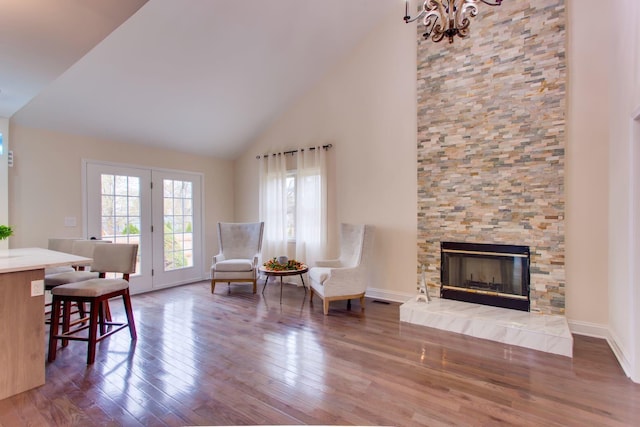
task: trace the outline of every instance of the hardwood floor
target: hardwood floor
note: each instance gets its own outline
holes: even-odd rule
[[[139,340],[132,345],[127,330],[118,333],[98,345],[95,365],[86,366],[86,343],[73,342],[59,351],[55,362],[47,364],[45,386],[0,401],[0,426],[6,426],[229,425],[292,424],[438,426],[448,425],[613,426],[639,425],[640,420],[640,387],[626,378],[605,341],[576,335],[573,359],[399,322],[399,305],[368,301],[363,315],[356,300],[350,312],[344,303],[332,303],[329,316],[324,316],[319,298],[311,306],[302,289],[285,285],[282,307],[279,303],[279,287],[270,284],[264,295],[250,293],[250,286],[233,286],[229,296],[226,286],[218,286],[215,295],[210,294],[208,281],[132,297]],[[124,315],[119,303],[111,306],[115,317]]]

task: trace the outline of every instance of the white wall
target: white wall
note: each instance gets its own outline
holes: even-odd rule
[[[572,329],[591,334],[606,335],[606,326],[608,322],[608,206],[607,202],[609,187],[608,171],[609,106],[607,100],[610,89],[609,62],[605,60],[594,60],[595,51],[606,57],[612,43],[610,28],[613,24],[611,8],[601,7],[599,0],[573,0],[567,3],[568,25],[568,96],[566,160],[565,180],[566,186],[566,315],[572,322]]]
[[[3,153],[0,157],[0,225],[12,225],[9,223],[8,196],[8,165],[7,161],[9,148],[9,120],[5,118],[0,118],[0,133],[2,134],[3,142]],[[8,246],[8,240],[0,241],[0,249],[6,249]]]
[[[204,239],[205,248],[204,269],[208,273],[211,258],[217,250],[217,222],[233,220],[233,161],[228,161],[113,141],[84,137],[22,127],[12,123],[11,134],[15,165],[9,172],[9,217],[15,228],[15,235],[10,242],[10,247],[46,247],[48,237],[74,237],[83,236],[82,185],[81,160],[85,159],[202,173],[204,177],[205,234]],[[64,227],[64,217],[77,217],[77,227]]]
[[[402,300],[415,293],[417,271],[416,233],[417,223],[416,140],[416,25],[405,25],[400,14],[394,13],[387,18],[338,66],[274,123],[236,163],[236,211],[238,220],[258,219],[258,176],[256,155],[269,151],[333,143],[329,156],[331,175],[329,207],[335,214],[331,229],[335,249],[336,222],[368,223],[375,226],[376,269],[375,278],[368,291],[369,295]]]
[[[611,85],[610,106],[609,195],[609,324],[618,356],[625,370],[635,382],[640,382],[640,314],[640,290],[640,245],[635,234],[640,226],[638,205],[640,198],[638,183],[640,176],[640,159],[636,158],[640,149],[640,140],[633,135],[633,115],[640,107],[640,3],[636,0],[614,0],[609,7],[614,11],[613,28],[614,39],[609,74]],[[604,55],[603,62],[609,58]]]

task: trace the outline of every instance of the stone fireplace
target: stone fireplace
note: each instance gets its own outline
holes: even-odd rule
[[[524,0],[516,2],[505,2],[497,8],[482,8],[474,22],[468,39],[458,39],[452,44],[426,41],[418,28],[418,131],[417,154],[418,204],[418,280],[424,264],[431,295],[438,295],[441,287],[441,242],[474,242],[497,245],[521,245],[530,249],[530,278],[528,293],[531,311],[544,314],[565,314],[564,224],[565,197],[564,193],[566,82],[565,35],[565,8],[563,0]]]

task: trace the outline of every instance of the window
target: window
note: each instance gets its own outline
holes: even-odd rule
[[[102,174],[101,179],[102,214],[101,217],[102,227],[101,238],[111,240],[116,243],[139,243],[140,229],[140,180],[138,177],[107,174]]]
[[[164,234],[164,267],[165,271],[193,266],[193,213],[192,209],[193,201],[193,194],[192,183],[188,181],[165,179],[163,180]]]

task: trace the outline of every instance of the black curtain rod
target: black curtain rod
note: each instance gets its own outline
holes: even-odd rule
[[[281,153],[274,153],[270,155],[275,156],[279,154],[285,154],[283,155],[296,153],[299,151],[304,151],[304,149],[297,149],[295,150],[285,151]],[[332,147],[332,144],[328,144],[321,147],[326,150],[327,150]],[[261,156],[257,154],[256,159],[264,158],[269,156],[269,154],[265,154]],[[312,151],[316,149],[316,147],[311,147],[307,149],[311,151]]]

